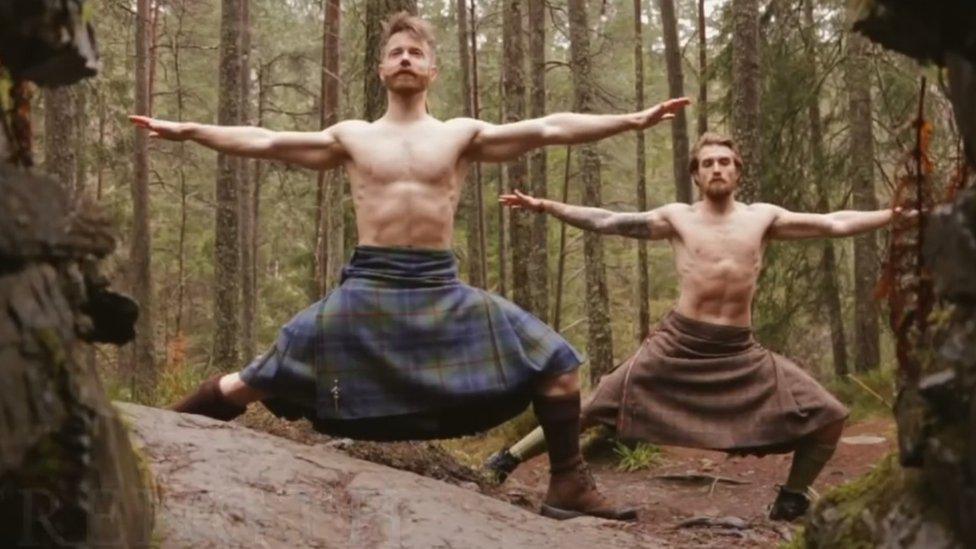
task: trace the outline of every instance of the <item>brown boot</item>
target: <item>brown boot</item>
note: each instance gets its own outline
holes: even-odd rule
[[[229,421],[241,415],[246,411],[246,407],[228,401],[221,392],[219,388],[219,381],[224,374],[219,374],[200,384],[196,391],[170,407],[171,411],[207,416],[218,420]]]
[[[611,520],[632,521],[637,519],[636,509],[615,507],[598,489],[589,467],[580,459],[574,467],[565,470],[552,472],[548,489],[544,502],[541,507],[541,514],[554,519],[563,520],[587,515]]]

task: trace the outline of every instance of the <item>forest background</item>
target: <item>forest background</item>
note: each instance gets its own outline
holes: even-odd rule
[[[431,22],[438,32],[437,64],[441,72],[430,97],[430,113],[441,119],[473,114],[496,123],[560,111],[627,112],[679,94],[696,98],[687,115],[640,134],[628,133],[591,147],[553,148],[506,165],[484,165],[470,174],[453,241],[465,280],[513,299],[553,325],[589,357],[585,376],[590,382],[630,356],[651,325],[671,308],[678,293],[669,245],[587,235],[543,217],[501,210],[496,201],[501,190],[518,188],[568,201],[632,211],[696,196],[686,170],[689,146],[704,128],[731,133],[740,140],[747,166],[741,198],[772,202],[800,212],[885,207],[915,143],[920,74],[929,74],[925,114],[935,127],[930,146],[937,182],[950,180],[960,157],[959,141],[939,74],[850,33],[843,0],[488,0],[278,0],[103,0],[92,2],[103,67],[99,79],[40,93],[33,111],[39,130],[41,168],[57,175],[78,199],[98,201],[115,219],[122,241],[107,270],[114,284],[133,294],[142,305],[137,341],[123,348],[91,347],[87,359],[97,363],[114,398],[164,406],[214,372],[237,370],[273,343],[280,326],[333,287],[355,241],[347,183],[341,175],[320,174],[276,163],[228,159],[195,145],[150,141],[133,129],[125,117],[136,112],[166,119],[313,131],[342,118],[377,118],[384,108],[375,75],[378,24],[388,13],[407,6]],[[894,353],[884,305],[873,297],[886,247],[884,231],[855,239],[778,243],[769,246],[754,311],[755,328],[762,344],[793,357],[860,411],[892,401]]]

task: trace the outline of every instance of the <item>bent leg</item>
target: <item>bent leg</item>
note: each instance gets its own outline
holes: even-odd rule
[[[177,403],[170,407],[171,411],[200,415],[226,421],[236,418],[245,412],[248,403],[267,397],[264,393],[249,386],[241,380],[239,373],[231,374],[218,374],[202,382],[195,391]]]
[[[794,453],[792,465],[786,483],[781,488],[770,512],[770,519],[791,521],[804,515],[810,504],[806,492],[823,469],[833,454],[843,430],[844,420],[842,419],[826,426],[805,437],[798,443]]]
[[[832,456],[843,431],[844,419],[827,425],[804,438],[798,445],[794,453],[793,460],[785,488],[796,493],[803,493],[810,487]]]

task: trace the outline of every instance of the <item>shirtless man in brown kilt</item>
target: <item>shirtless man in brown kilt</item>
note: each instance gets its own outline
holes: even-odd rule
[[[583,230],[647,239],[668,239],[674,250],[680,289],[677,305],[647,337],[635,355],[601,380],[583,408],[582,428],[604,425],[613,428],[619,438],[643,440],[658,444],[757,454],[794,452],[793,464],[770,512],[771,519],[792,520],[804,514],[810,504],[806,492],[834,452],[849,411],[794,362],[761,346],[753,337],[751,307],[766,245],[772,240],[851,236],[876,229],[890,223],[896,211],[840,211],[827,214],[798,213],[767,203],[744,204],[734,199],[741,171],[741,159],[732,140],[717,134],[704,134],[694,148],[690,168],[702,199],[693,204],[671,203],[646,212],[620,213],[534,198],[519,192],[500,197],[504,205],[549,214]],[[493,455],[486,465],[502,481],[520,463],[538,453],[545,443],[536,431],[512,447]]]
[[[686,99],[670,100],[642,112],[622,115],[559,114],[502,125],[466,118],[441,121],[427,113],[427,90],[437,76],[433,31],[427,22],[402,12],[391,17],[384,26],[378,70],[388,96],[387,112],[377,121],[347,120],[318,132],[276,132],[254,127],[230,127],[165,121],[133,115],[132,122],[157,138],[194,141],[225,154],[282,161],[319,171],[344,167],[349,175],[360,241],[336,289],[283,326],[275,346],[240,372],[216,375],[172,409],[230,421],[244,412],[248,404],[260,400],[272,412],[287,419],[308,418],[319,432],[360,439],[400,440],[456,437],[484,430],[510,419],[532,404],[548,442],[551,474],[542,514],[562,519],[584,514],[623,520],[635,519],[635,511],[614,507],[596,488],[579,452],[579,353],[541,321],[501,297],[460,283],[451,247],[456,209],[467,170],[475,162],[505,162],[541,146],[590,142],[625,131],[645,129],[671,117],[690,102]]]

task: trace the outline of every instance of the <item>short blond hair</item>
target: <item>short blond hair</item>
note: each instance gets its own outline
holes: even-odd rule
[[[699,166],[699,160],[698,156],[700,152],[704,147],[712,145],[724,146],[728,148],[733,152],[734,162],[740,172],[742,171],[743,165],[742,159],[736,143],[732,138],[725,135],[714,132],[706,132],[698,139],[691,152],[691,157],[689,165],[689,170],[691,174],[695,174],[698,170]]]
[[[390,16],[387,20],[382,23],[382,30],[380,47],[379,52],[381,59],[385,52],[386,45],[392,36],[401,32],[406,32],[426,43],[430,50],[432,57],[436,57],[435,49],[436,47],[436,41],[433,28],[431,24],[423,19],[406,11],[400,11]]]

